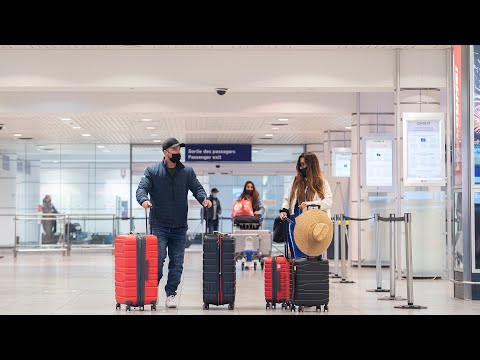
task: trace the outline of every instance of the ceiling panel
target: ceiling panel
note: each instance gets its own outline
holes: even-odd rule
[[[228,117],[199,116],[179,117],[161,114],[133,114],[83,113],[73,116],[67,121],[60,119],[65,118],[56,114],[39,114],[27,115],[21,114],[1,115],[0,122],[5,127],[0,133],[0,143],[23,143],[13,135],[22,133],[21,137],[32,137],[26,143],[39,144],[86,144],[90,143],[123,144],[135,143],[144,144],[151,144],[156,139],[162,141],[168,137],[172,136],[191,143],[239,143],[266,144],[271,143],[282,144],[314,143],[323,141],[323,133],[327,130],[344,130],[345,126],[351,125],[351,114],[311,114],[289,118],[286,126],[277,126],[278,129],[272,129],[272,124],[279,123],[276,118],[262,114],[258,116],[240,116],[234,113]],[[152,122],[142,122],[141,118],[151,118]],[[81,134],[90,134],[86,138]],[[146,129],[151,126],[155,129]]]

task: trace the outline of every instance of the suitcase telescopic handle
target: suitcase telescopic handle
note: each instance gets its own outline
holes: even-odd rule
[[[149,278],[149,260],[146,260],[145,263],[145,280],[148,280]]]
[[[321,206],[319,205],[314,204],[310,205],[307,205],[307,210],[310,208],[316,208],[321,209]]]
[[[145,234],[148,234],[148,217],[147,208],[151,208],[151,206],[146,208],[145,209],[145,219],[146,229]]]

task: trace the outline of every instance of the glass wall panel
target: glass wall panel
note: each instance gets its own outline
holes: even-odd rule
[[[454,259],[453,266],[456,271],[463,271],[463,241],[462,218],[462,193],[459,191],[454,193],[454,234],[453,253]]]

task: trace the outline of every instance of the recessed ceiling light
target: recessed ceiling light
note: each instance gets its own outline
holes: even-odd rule
[[[351,126],[346,126],[345,129],[351,129]]]
[[[106,146],[102,145],[97,145],[97,148],[103,148]]]
[[[74,126],[73,129],[80,129],[80,126]]]
[[[158,143],[162,142],[162,140],[156,139],[154,140],[153,141],[153,142]]]
[[[92,135],[88,134],[82,134],[83,137],[89,137]]]
[[[157,128],[150,126],[144,128],[148,130],[153,130]]]
[[[158,136],[158,134],[151,134],[151,136]]]
[[[278,121],[288,121],[288,118],[279,118]]]
[[[273,134],[265,134],[266,137],[273,137]]]
[[[145,118],[140,120],[143,122],[150,122],[153,120],[151,119]]]
[[[102,151],[104,152],[112,152],[110,150],[106,149],[104,150]]]
[[[44,145],[39,145],[36,147],[40,148],[44,148],[46,146]]]
[[[12,136],[18,137],[22,136],[22,134],[17,133]]]
[[[69,118],[61,118],[62,121],[70,121],[73,119]]]
[[[272,127],[272,130],[278,130],[280,128],[276,127]]]

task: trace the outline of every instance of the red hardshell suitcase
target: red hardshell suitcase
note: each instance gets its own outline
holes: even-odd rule
[[[287,240],[285,238],[285,256],[278,256],[265,258],[264,269],[264,285],[265,291],[266,309],[272,308],[276,309],[276,303],[281,303],[282,309],[286,309],[289,304],[290,296],[290,261],[286,256],[288,256]],[[286,230],[284,233],[286,238]]]
[[[287,308],[290,297],[290,262],[285,256],[277,256],[275,257],[267,257],[265,260],[264,270],[265,288],[265,292],[266,308],[275,308],[277,303],[281,303],[282,309]]]
[[[139,307],[142,311],[145,305],[151,305],[151,310],[156,310],[156,305],[158,301],[158,240],[155,235],[135,234],[120,235],[115,238],[115,282],[116,308],[120,309],[122,304],[126,304],[126,310],[130,310],[131,307]]]

